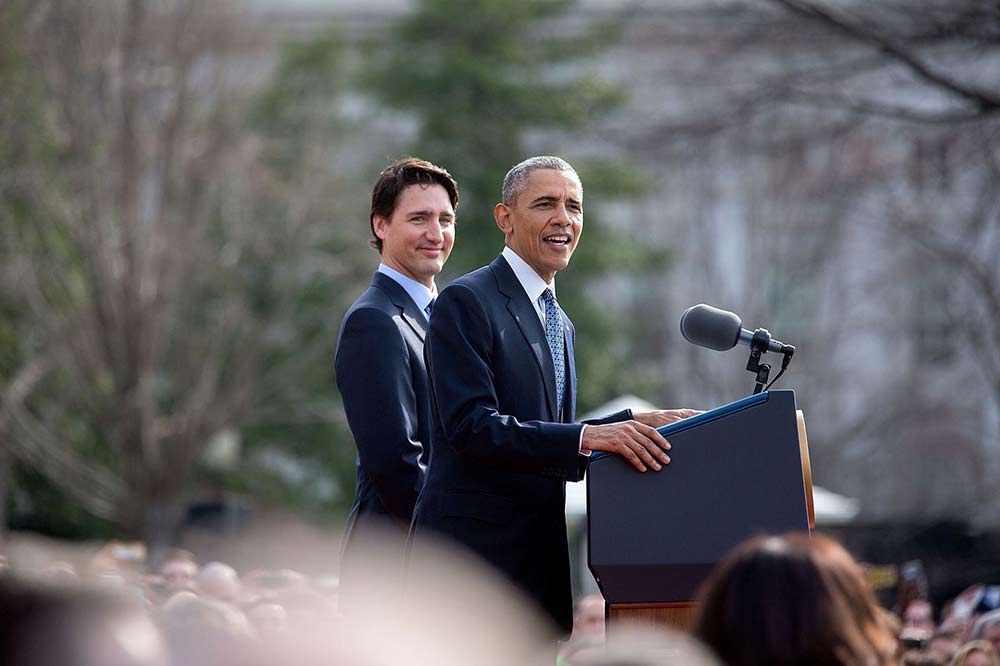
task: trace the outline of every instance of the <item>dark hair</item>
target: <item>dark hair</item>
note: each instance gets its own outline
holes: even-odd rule
[[[457,210],[459,197],[457,183],[445,169],[418,158],[408,157],[389,164],[382,171],[372,191],[370,221],[373,238],[369,244],[381,253],[382,249],[382,240],[375,234],[374,223],[376,215],[388,219],[392,216],[399,196],[405,188],[411,185],[419,185],[427,187],[437,184],[442,186],[448,194],[452,207]]]
[[[720,564],[703,587],[701,594],[703,604],[696,622],[695,634],[712,648],[728,666],[790,666],[794,664],[812,664],[816,666],[880,666],[893,663],[896,643],[860,573],[860,567],[840,545],[825,537],[802,534],[753,539],[741,545]]]

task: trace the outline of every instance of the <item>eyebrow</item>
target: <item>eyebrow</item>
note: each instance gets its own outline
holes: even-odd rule
[[[419,216],[429,216],[433,215],[435,211],[431,209],[421,209],[423,210],[408,211],[406,214],[408,217]],[[442,216],[453,216],[452,212],[446,210],[442,210],[440,214]]]
[[[559,200],[559,196],[547,195],[543,195],[532,201],[530,205],[534,205],[540,203],[552,203]],[[582,201],[573,197],[567,198],[567,204],[571,204],[582,205]]]

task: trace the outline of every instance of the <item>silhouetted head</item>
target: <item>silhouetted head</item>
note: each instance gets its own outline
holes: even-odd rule
[[[828,538],[803,534],[751,539],[740,546],[722,562],[707,582],[701,594],[702,606],[694,632],[730,666],[786,666],[797,665],[832,666],[879,665],[892,663],[896,642],[878,610],[874,598],[864,582],[857,564],[843,548]]]

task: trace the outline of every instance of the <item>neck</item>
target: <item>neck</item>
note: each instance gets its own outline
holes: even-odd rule
[[[434,291],[435,280],[433,275],[424,278],[416,276],[402,267],[397,265],[393,262],[384,257],[383,256],[380,260],[383,264],[405,276],[423,285],[432,291]]]
[[[543,281],[547,285],[551,286],[555,276],[556,276],[556,272],[545,272],[541,271],[533,264],[529,261],[509,243],[505,243],[506,247],[510,249],[528,265]]]

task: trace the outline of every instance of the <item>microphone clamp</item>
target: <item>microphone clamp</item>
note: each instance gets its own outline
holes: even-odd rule
[[[787,368],[795,351],[795,347],[772,339],[768,330],[764,328],[758,328],[752,334],[744,329],[740,332],[740,340],[750,345],[750,353],[746,370],[755,373],[755,382],[754,395],[761,393],[767,387],[771,365],[760,362],[763,355],[768,351],[773,351],[783,355],[781,370],[778,376]]]

